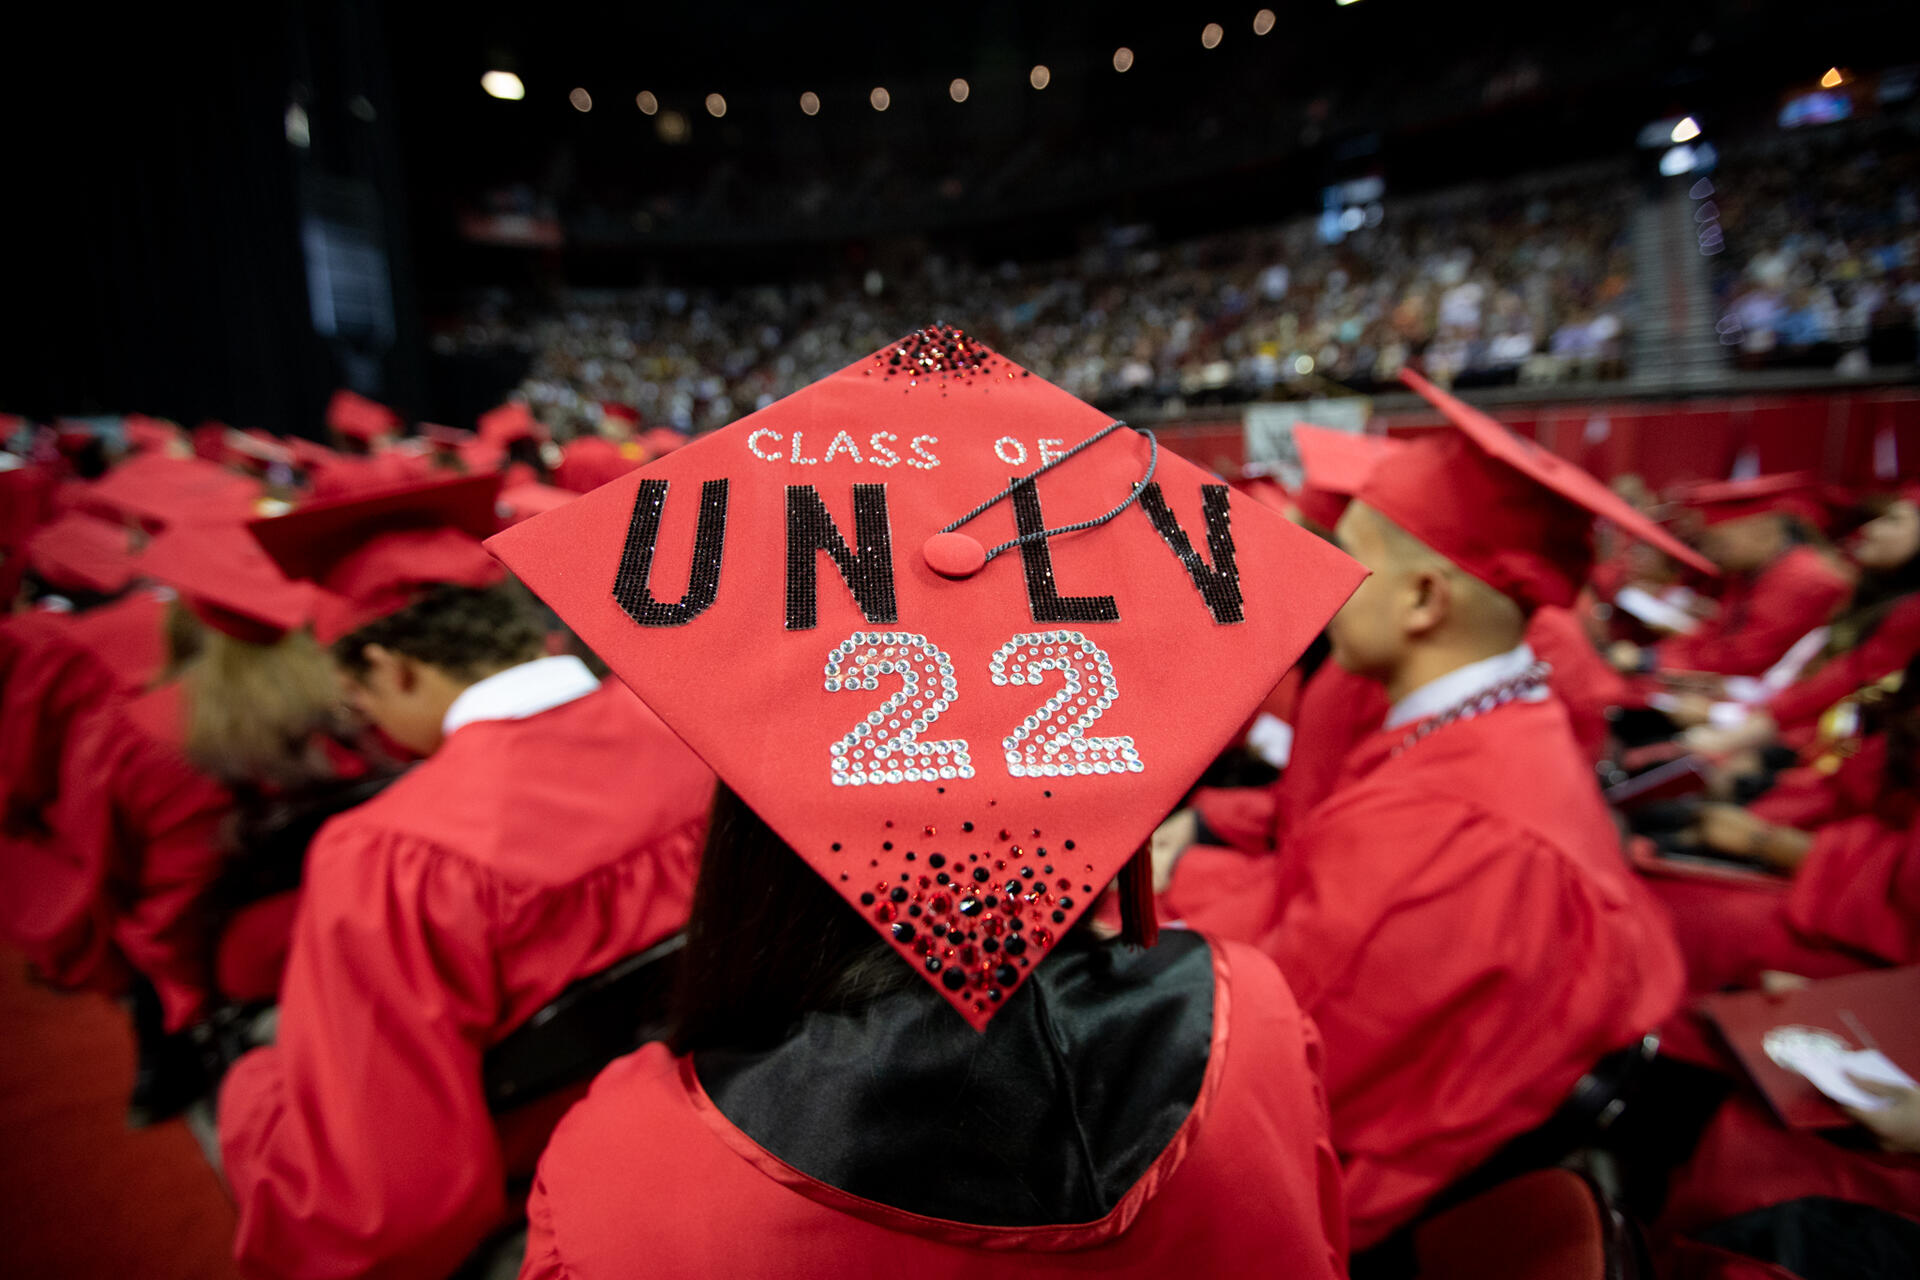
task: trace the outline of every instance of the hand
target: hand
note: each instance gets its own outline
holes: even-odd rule
[[[1743,857],[1754,856],[1757,848],[1764,840],[1771,825],[1740,806],[1721,803],[1702,805],[1697,822],[1699,840],[1707,847],[1725,853]]]
[[[1875,1111],[1863,1111],[1852,1108],[1843,1108],[1852,1119],[1872,1132],[1882,1148],[1891,1152],[1920,1154],[1920,1090],[1873,1081],[1850,1075],[1849,1080],[1862,1091],[1890,1101],[1891,1105]]]
[[[1178,860],[1194,842],[1198,833],[1199,824],[1197,814],[1190,808],[1182,808],[1163,821],[1150,838],[1149,847],[1153,865],[1155,893],[1164,892],[1170,882]]]
[[[1740,725],[1722,730],[1701,723],[1687,730],[1683,740],[1690,750],[1706,755],[1727,756],[1769,745],[1777,739],[1777,726],[1771,716],[1763,710],[1756,710],[1749,713]]]
[[[1636,673],[1641,670],[1642,652],[1639,646],[1627,641],[1617,641],[1608,648],[1607,657],[1610,664],[1623,673]]]
[[[1690,728],[1707,725],[1711,717],[1712,699],[1701,693],[1686,692],[1675,695],[1675,702],[1665,709],[1670,719],[1683,728]]]

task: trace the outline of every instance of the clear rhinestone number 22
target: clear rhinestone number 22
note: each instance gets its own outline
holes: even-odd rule
[[[824,688],[829,692],[876,690],[882,677],[898,676],[901,688],[830,747],[833,785],[887,784],[973,777],[975,773],[965,740],[923,741],[919,737],[958,696],[951,657],[918,634],[890,631],[856,633],[833,650],[826,663]]]
[[[870,785],[975,777],[966,739],[923,741],[920,737],[957,698],[957,683],[951,658],[920,634],[901,632],[857,632],[833,650],[826,663],[824,688],[829,692],[877,690],[882,677],[898,676],[901,688],[829,748],[833,785]],[[989,669],[994,685],[1042,684],[1051,670],[1061,672],[1064,686],[1002,740],[1011,776],[1049,777],[1143,771],[1142,761],[1131,737],[1088,737],[1086,731],[1112,705],[1117,693],[1110,657],[1078,631],[1053,631],[1015,635],[992,656]]]
[[[1008,771],[1012,776],[1047,777],[1134,772],[1144,769],[1132,737],[1088,737],[1086,732],[1113,704],[1117,691],[1109,656],[1078,631],[1050,631],[1015,635],[992,656],[989,669],[994,684],[1043,684],[1051,671],[1061,672],[1063,686],[1002,741]]]

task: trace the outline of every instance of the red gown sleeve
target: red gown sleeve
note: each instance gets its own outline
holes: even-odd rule
[[[1266,787],[1203,788],[1195,792],[1191,802],[1205,828],[1226,845],[1246,853],[1268,853],[1274,848],[1279,809],[1279,786],[1277,782]]]
[[[1920,593],[1903,599],[1892,607],[1872,632],[1855,648],[1837,656],[1768,700],[1765,708],[1779,726],[1786,728],[1810,725],[1835,704],[1861,688],[1903,669],[1920,649]]]
[[[225,861],[221,829],[232,803],[226,790],[191,766],[178,747],[149,735],[121,705],[87,717],[74,727],[63,767],[63,783],[54,826],[71,855],[87,866],[102,887],[104,915],[121,955],[152,982],[163,1007],[166,1030],[177,1031],[204,1015],[214,987],[212,969],[215,925],[209,899]]]
[[[1784,903],[1788,922],[1798,933],[1812,940],[1864,952],[1895,966],[1920,962],[1920,829],[1892,830],[1869,816],[1827,826],[1818,833],[1808,857],[1794,875]]]
[[[336,823],[324,828],[312,848],[282,998],[277,1045],[246,1055],[229,1074],[219,1099],[219,1142],[240,1218],[235,1254],[248,1276],[427,1276],[450,1272],[501,1219],[505,1206],[501,1154],[481,1089],[481,1057],[497,1019],[499,1002],[490,924],[495,888],[473,865],[408,836]]]
[[[1693,670],[1730,675],[1760,676],[1805,634],[1827,621],[1849,592],[1849,582],[1815,550],[1799,546],[1762,571],[1738,605],[1729,602],[1714,626],[1704,627],[1693,635],[1667,637],[1655,647],[1657,667],[1662,670]]]

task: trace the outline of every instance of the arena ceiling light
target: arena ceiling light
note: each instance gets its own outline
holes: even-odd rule
[[[705,99],[705,107],[709,114],[715,118],[721,118],[725,116],[727,109],[727,105],[725,97],[717,92],[708,94]]]
[[[869,98],[870,104],[875,111],[884,112],[889,108],[891,100],[889,91],[884,86],[877,86],[870,93]]]
[[[592,99],[590,93],[582,87],[576,87],[569,93],[569,101],[576,110],[582,113],[590,112],[592,108]]]
[[[1676,144],[1685,143],[1699,137],[1701,133],[1700,125],[1690,116],[1686,116],[1677,121],[1673,126],[1670,135],[1670,141]]]
[[[1218,22],[1209,22],[1203,28],[1201,35],[1201,42],[1204,48],[1211,50],[1217,47],[1221,43],[1224,33],[1223,27]]]
[[[1037,64],[1030,71],[1029,81],[1032,88],[1036,90],[1044,90],[1050,84],[1051,76],[1050,69],[1044,64]]]
[[[1845,83],[1845,76],[1836,65],[1824,73],[1819,82],[1822,88],[1830,89],[1839,87]]]
[[[1130,48],[1122,46],[1116,49],[1113,55],[1112,64],[1115,72],[1124,73],[1131,69],[1134,64],[1134,53]]]
[[[1256,13],[1253,20],[1253,30],[1256,36],[1264,36],[1270,33],[1276,24],[1276,15],[1272,9],[1263,8]]]
[[[810,116],[817,115],[820,109],[820,100],[817,94],[811,91],[807,91],[800,95],[799,104],[803,114]]]
[[[522,100],[525,95],[524,84],[516,74],[502,70],[490,70],[481,76],[481,86],[487,94],[497,99],[515,101]]]
[[[1343,7],[1359,2],[1359,0],[1336,0],[1336,4]]]
[[[650,91],[642,90],[636,96],[636,105],[643,114],[650,116],[655,115],[659,109],[659,103],[657,97]]]

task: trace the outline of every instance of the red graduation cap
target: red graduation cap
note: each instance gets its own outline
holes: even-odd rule
[[[510,401],[480,415],[477,421],[479,438],[488,443],[503,448],[523,439],[543,440],[547,438],[547,431],[524,402]]]
[[[637,426],[642,420],[638,409],[627,404],[616,402],[602,402],[601,407],[603,418],[610,418]]]
[[[1243,478],[1234,485],[1239,491],[1282,515],[1288,515],[1295,507],[1293,496],[1282,483],[1265,474],[1243,474]]]
[[[343,436],[367,442],[398,432],[403,424],[399,414],[390,408],[350,390],[342,388],[333,394],[326,409],[325,419],[328,427]]]
[[[688,437],[670,427],[656,426],[645,431],[637,439],[649,458],[661,457],[685,445],[688,441]]]
[[[1831,511],[1824,499],[1819,478],[1810,471],[1762,475],[1744,479],[1702,483],[1688,488],[1681,497],[1685,505],[1698,513],[1704,526],[1760,515],[1780,514],[1797,516],[1817,528],[1824,529],[1831,518]]]
[[[235,524],[252,516],[262,492],[259,482],[200,457],[175,458],[159,454],[144,454],[128,459],[85,487],[80,499],[89,508],[136,520],[153,527],[168,527],[178,524]]]
[[[286,515],[252,521],[246,526],[285,576],[314,583],[345,602],[345,608],[317,620],[316,632],[325,644],[408,605],[426,589],[442,583],[484,588],[504,576],[479,541],[500,527],[494,508],[501,477],[490,475],[420,482],[374,494],[308,503]]]
[[[1403,443],[1374,467],[1355,497],[1469,573],[1526,606],[1570,604],[1589,575],[1593,560],[1592,522],[1596,516],[1707,574],[1716,572],[1710,562],[1630,506],[1585,470],[1519,437],[1487,415],[1438,388],[1410,369],[1401,371],[1403,380],[1444,414],[1457,430],[1442,430]]]
[[[517,524],[565,505],[580,496],[572,491],[535,482],[505,486],[501,489],[496,508],[502,520],[509,524]]]
[[[406,489],[437,475],[429,462],[416,456],[390,451],[373,456],[357,457],[335,454],[330,460],[313,465],[310,480],[311,497],[318,501],[342,500]]]
[[[235,638],[259,644],[272,643],[287,633],[314,621],[323,604],[320,590],[311,583],[289,580],[242,526],[183,526],[170,529],[155,537],[139,560],[142,573],[173,588],[187,608],[205,624]]]
[[[1360,581],[1363,571],[1343,554],[1201,470],[951,328],[933,327],[905,339],[663,459],[497,536],[487,544],[975,1027],[981,1026],[1103,891]]]
[[[1302,514],[1325,529],[1333,529],[1351,498],[1357,494],[1376,465],[1400,446],[1398,442],[1384,436],[1358,434],[1300,423],[1292,431],[1302,467],[1304,481],[1294,499]]]
[[[185,444],[186,436],[174,422],[142,414],[134,413],[125,415],[122,420],[122,429],[129,451],[134,453],[167,452],[176,442]]]
[[[131,583],[137,572],[137,563],[130,545],[130,532],[125,526],[78,511],[68,512],[37,528],[26,541],[26,564],[55,590],[83,590],[102,595],[117,594]]]

